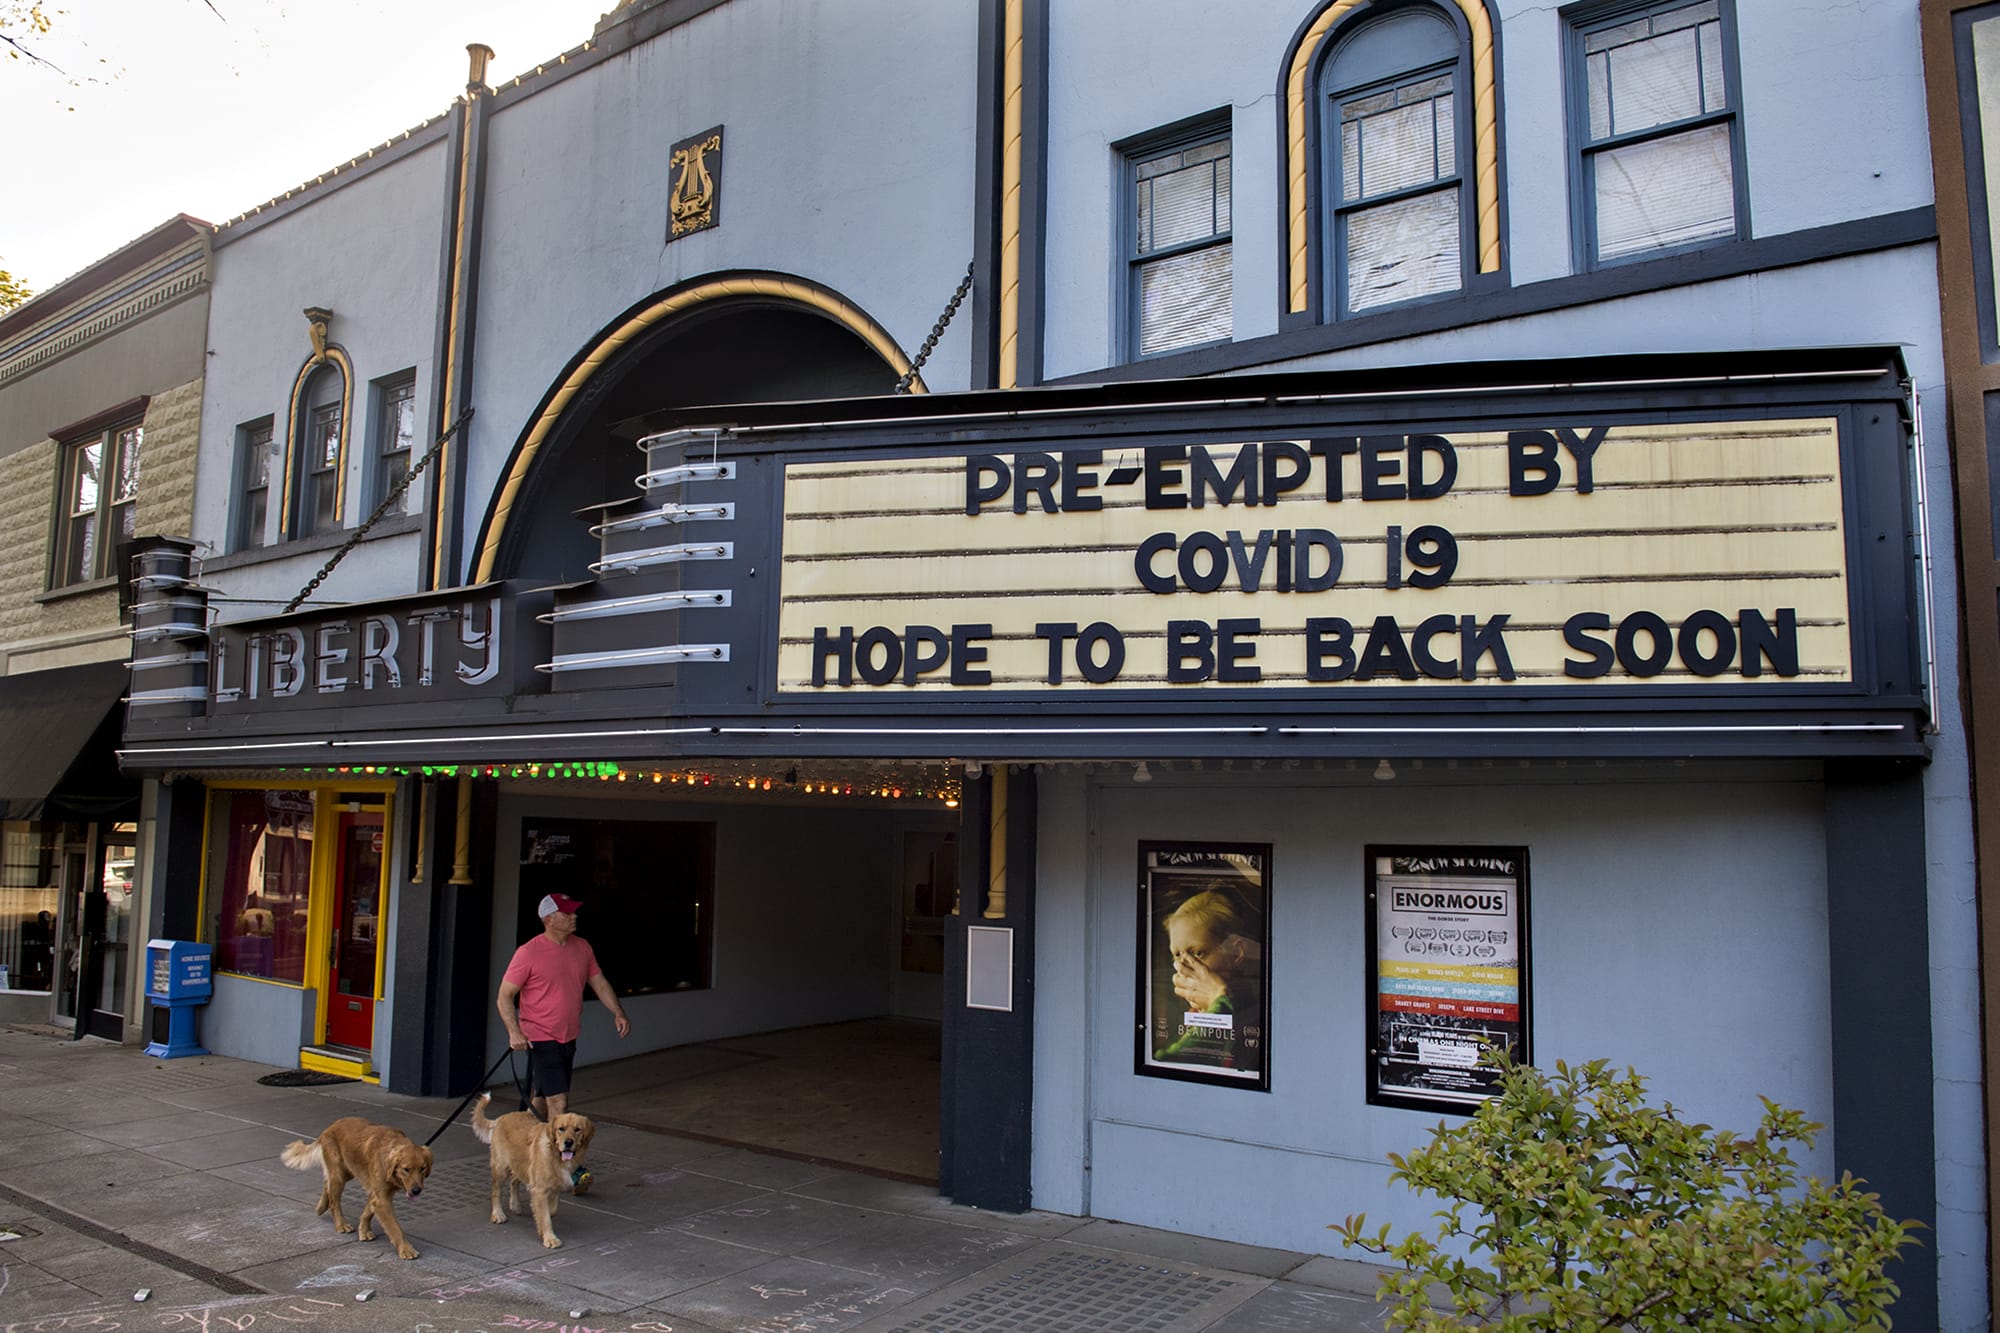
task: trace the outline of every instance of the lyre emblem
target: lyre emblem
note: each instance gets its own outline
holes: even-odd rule
[[[671,238],[716,225],[716,209],[721,146],[721,131],[720,127],[674,146],[671,153],[670,166],[674,181],[670,197]],[[710,170],[710,154],[715,154],[715,173]]]

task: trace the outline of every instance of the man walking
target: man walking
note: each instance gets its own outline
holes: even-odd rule
[[[581,1016],[584,986],[589,985],[611,1014],[618,1037],[626,1037],[631,1025],[609,981],[600,970],[590,944],[576,934],[576,915],[582,903],[560,893],[543,896],[538,908],[544,931],[517,948],[505,972],[497,994],[497,1008],[508,1033],[510,1048],[529,1052],[531,1106],[538,1116],[550,1120],[566,1111]]]

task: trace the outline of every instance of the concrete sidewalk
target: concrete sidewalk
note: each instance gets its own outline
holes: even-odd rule
[[[1001,1333],[1006,1330],[1142,1330],[1169,1333],[1382,1329],[1370,1266],[1045,1213],[998,1215],[944,1202],[926,1186],[623,1126],[602,1127],[590,1155],[596,1183],[586,1197],[563,1197],[555,1224],[563,1248],[543,1250],[530,1218],[490,1224],[485,1150],[462,1124],[448,1127],[433,1145],[438,1162],[421,1198],[398,1201],[397,1212],[421,1258],[402,1262],[385,1241],[361,1245],[313,1213],[321,1177],[283,1168],[278,1151],[341,1116],[357,1114],[427,1140],[456,1100],[404,1097],[361,1082],[305,1089],[260,1086],[268,1067],[210,1056],[161,1061],[132,1048],[19,1027],[0,1030],[0,1327],[389,1329],[423,1333],[518,1328],[688,1333]],[[346,1194],[350,1221],[360,1211],[359,1185]]]

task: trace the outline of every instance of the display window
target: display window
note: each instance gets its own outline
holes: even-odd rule
[[[1270,1082],[1269,1014],[1270,846],[1261,844],[1144,842],[1139,845],[1140,922],[1137,1073],[1269,1091]]]
[[[1527,848],[1521,847],[1379,846],[1367,848],[1368,956],[1368,1097],[1372,1103],[1418,1109],[1473,1110],[1497,1092],[1500,1071],[1486,1056],[1504,1050],[1517,1062],[1528,1062]]]

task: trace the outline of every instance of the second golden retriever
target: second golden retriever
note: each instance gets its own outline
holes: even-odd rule
[[[399,1188],[413,1199],[420,1195],[434,1161],[432,1149],[415,1144],[403,1131],[352,1116],[333,1121],[314,1141],[295,1140],[281,1151],[282,1164],[296,1170],[323,1169],[324,1187],[315,1215],[331,1212],[337,1233],[357,1231],[345,1218],[341,1200],[348,1180],[359,1179],[367,1192],[358,1221],[358,1240],[373,1241],[372,1220],[378,1219],[403,1260],[415,1260],[420,1252],[409,1243],[392,1208],[393,1195]]]
[[[543,1247],[558,1248],[562,1243],[552,1228],[559,1193],[572,1187],[573,1172],[582,1166],[595,1125],[583,1115],[568,1111],[545,1123],[530,1111],[516,1111],[491,1120],[484,1115],[491,1096],[483,1093],[473,1110],[470,1126],[480,1141],[489,1145],[489,1163],[492,1177],[490,1221],[499,1225],[508,1221],[502,1197],[517,1215],[521,1212],[520,1191],[525,1188]]]

